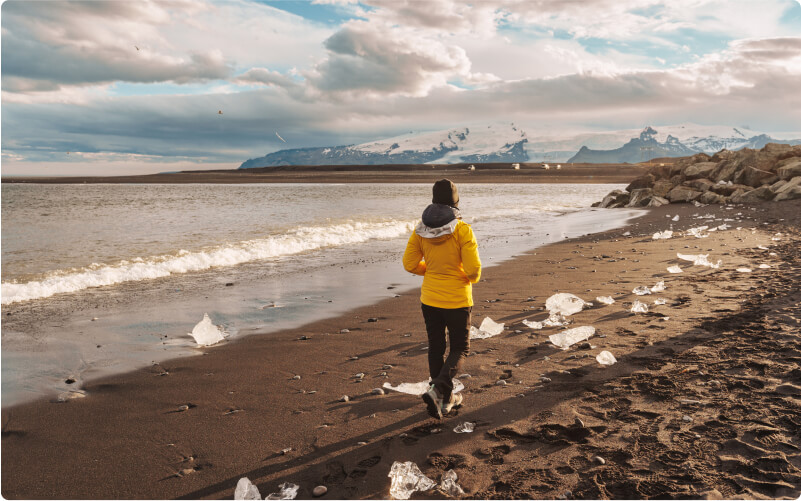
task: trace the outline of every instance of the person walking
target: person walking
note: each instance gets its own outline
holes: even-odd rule
[[[453,380],[470,349],[469,335],[473,302],[472,285],[480,280],[481,266],[476,239],[470,226],[461,220],[458,190],[450,180],[444,179],[434,182],[432,203],[423,211],[422,219],[409,238],[403,258],[403,265],[407,271],[424,277],[421,289],[421,306],[429,343],[428,358],[431,385],[422,396],[430,416],[439,419],[462,404],[462,396],[453,392]],[[446,331],[450,349],[446,359]]]

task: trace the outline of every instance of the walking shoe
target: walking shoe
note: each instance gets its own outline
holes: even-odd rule
[[[442,419],[442,414],[443,400],[433,384],[432,384],[426,392],[422,395],[422,399],[426,404],[429,415],[437,419]]]
[[[443,415],[448,414],[452,409],[461,407],[463,399],[462,395],[458,393],[452,393],[450,398],[447,403],[443,403],[441,411]]]

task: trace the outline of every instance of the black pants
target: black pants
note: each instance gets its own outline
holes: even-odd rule
[[[453,390],[452,379],[456,376],[470,349],[469,336],[472,307],[449,309],[434,307],[422,304],[422,310],[429,342],[428,359],[430,376],[438,392],[447,402]],[[446,359],[445,357],[446,341],[446,326],[450,343],[450,350]]]

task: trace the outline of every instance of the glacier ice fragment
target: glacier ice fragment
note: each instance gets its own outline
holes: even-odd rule
[[[614,303],[616,301],[610,296],[599,296],[595,298],[597,302],[604,304],[609,305]]]
[[[647,313],[648,311],[648,307],[646,303],[643,303],[636,299],[633,303],[630,311],[633,313]]]
[[[219,326],[213,325],[207,313],[204,313],[203,319],[195,326],[190,334],[199,346],[210,346],[224,340],[223,332]]]
[[[617,362],[617,361],[613,354],[608,351],[604,350],[596,356],[596,360],[603,365],[612,365]]]
[[[595,328],[591,326],[580,326],[549,336],[549,339],[551,343],[565,350],[577,342],[583,341],[591,337],[595,332]]]
[[[456,497],[463,496],[465,493],[461,486],[456,482],[458,477],[456,473],[452,468],[443,474],[441,479],[440,488],[445,492],[452,497]]]
[[[633,290],[632,292],[637,295],[644,295],[651,294],[651,290],[649,287],[645,286],[639,286],[634,289]]]
[[[667,270],[671,273],[677,274],[678,273],[682,273],[683,270],[678,266],[677,265],[673,265],[667,268]]]
[[[394,462],[388,475],[391,479],[390,494],[393,499],[399,499],[404,500],[409,499],[414,492],[430,490],[437,485],[434,481],[424,475],[413,461],[401,462]]]
[[[735,270],[742,273],[748,273],[752,272],[752,269],[745,267],[740,267]]]
[[[666,287],[664,281],[658,281],[650,290],[652,293],[665,291]]]
[[[522,323],[526,326],[532,329],[538,330],[543,328],[543,323],[541,322],[535,321],[523,320]]]
[[[652,237],[653,240],[664,239],[668,239],[672,237],[673,233],[673,231],[669,230],[665,230],[663,231],[654,233]]]
[[[279,485],[279,492],[275,493],[272,493],[265,497],[265,500],[292,500],[296,498],[298,492],[299,486],[295,484],[290,483],[286,482]]]
[[[455,427],[453,431],[456,433],[471,433],[474,431],[475,427],[475,423],[471,422],[463,422]]]
[[[558,313],[567,316],[580,312],[583,308],[592,306],[592,304],[586,302],[580,298],[572,294],[566,293],[558,293],[553,295],[546,300],[545,307],[551,314]]]
[[[501,333],[504,328],[504,323],[497,323],[489,317],[485,317],[481,324],[477,329],[471,325],[469,339],[483,339],[495,336]]]
[[[234,500],[250,501],[261,500],[261,495],[257,487],[246,477],[241,477],[236,486],[234,494]]]
[[[401,383],[397,386],[393,386],[388,382],[383,383],[383,388],[390,390],[413,395],[421,395],[427,391],[430,384],[430,379],[416,383]],[[453,379],[453,393],[457,393],[464,389],[464,384],[457,379]]]

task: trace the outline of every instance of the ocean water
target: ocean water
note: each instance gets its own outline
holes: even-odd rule
[[[405,272],[400,263],[406,240],[431,197],[430,184],[77,185],[2,184],[2,397],[4,406],[51,393],[69,390],[62,382],[68,377],[81,381],[198,351],[186,334],[208,312],[214,323],[225,326],[231,338],[296,326],[419,286],[420,279]],[[632,212],[586,209],[618,185],[492,185],[460,184],[462,218],[473,226],[485,266],[552,241],[622,225]]]

